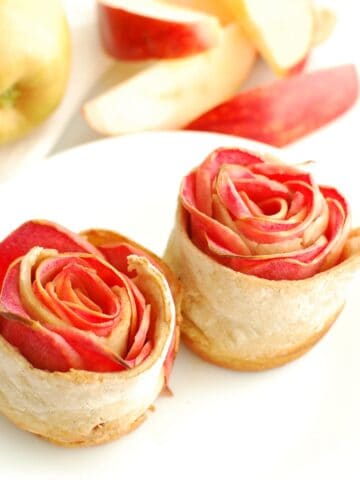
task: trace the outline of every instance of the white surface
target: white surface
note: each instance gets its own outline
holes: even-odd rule
[[[360,441],[360,395],[359,302],[354,295],[344,312],[324,339],[302,358],[281,368],[262,373],[242,373],[229,371],[205,363],[182,346],[170,381],[175,396],[160,398],[156,403],[156,410],[138,430],[115,442],[100,447],[68,450],[52,445],[16,428],[0,416],[0,479],[57,479],[176,478],[270,480],[337,479],[358,480],[360,469],[359,447]],[[75,149],[53,158],[41,169],[27,171],[17,178],[3,184],[0,190],[0,201],[3,206],[0,239],[25,219],[43,217],[59,222],[74,230],[98,226],[117,230],[134,238],[159,254],[163,252],[172,224],[180,178],[216,146],[243,144],[241,140],[220,135],[164,132],[102,141]],[[360,224],[360,191],[356,183],[356,163],[349,150],[339,159],[330,156],[325,150],[315,167],[317,178],[338,185],[353,203],[355,224]],[[293,156],[292,163],[301,160]]]

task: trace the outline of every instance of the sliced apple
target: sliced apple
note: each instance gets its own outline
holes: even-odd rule
[[[102,134],[113,135],[148,130],[181,128],[203,113],[234,95],[251,70],[256,57],[255,50],[235,23],[225,28],[220,45],[208,51],[185,59],[159,62],[87,103],[83,109],[84,115],[90,126]]]
[[[224,1],[214,0],[158,0],[165,3],[175,5],[192,9],[216,16],[220,21],[223,26],[236,20],[237,16],[234,12],[234,8],[231,9]],[[333,32],[336,22],[336,16],[334,12],[325,7],[313,5],[314,26],[312,36],[312,47],[316,46],[324,42]]]
[[[220,41],[221,29],[218,19],[214,16],[166,4],[153,0],[100,0],[98,4],[98,13],[100,34],[104,48],[109,55],[120,60],[136,60],[177,58],[195,54],[213,47]]]
[[[215,0],[159,0],[168,4],[175,5],[207,13],[216,16],[220,21],[224,25],[233,22],[235,18],[228,7],[223,1]]]
[[[312,46],[316,46],[322,43],[327,40],[332,33],[335,27],[336,21],[336,15],[332,11],[328,9],[323,7],[314,8],[314,28],[312,38]]]
[[[306,57],[311,47],[314,27],[314,14],[311,0],[224,0],[227,4],[250,39],[257,47],[262,56],[277,74],[286,75],[290,71]]]
[[[242,93],[223,104],[206,113],[189,125],[187,129],[212,131],[236,135],[264,142],[279,147],[286,145],[298,139],[331,121],[352,106],[358,95],[358,81],[355,67],[352,64],[296,76]]]

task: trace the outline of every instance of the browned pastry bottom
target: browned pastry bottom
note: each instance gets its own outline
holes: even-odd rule
[[[218,351],[206,338],[200,330],[183,314],[183,319],[181,327],[181,337],[187,347],[204,360],[221,367],[239,371],[260,371],[281,366],[301,356],[305,353],[324,336],[333,324],[343,309],[344,303],[324,324],[323,328],[314,335],[310,336],[306,341],[292,349],[279,351],[275,356],[252,358],[232,357],[223,352]]]
[[[57,445],[65,447],[81,447],[94,446],[110,442],[115,440],[126,434],[130,433],[136,429],[144,422],[148,415],[143,414],[130,425],[125,431],[118,422],[110,422],[103,425],[99,425],[93,429],[86,439],[80,441],[72,442],[64,442],[44,437],[40,437]]]
[[[4,412],[2,412],[5,417],[18,428],[29,431],[31,433],[33,433],[43,440],[45,440],[57,445],[64,447],[81,447],[94,446],[113,441],[133,431],[138,427],[146,420],[147,416],[146,412],[139,417],[129,426],[125,429],[118,421],[110,422],[96,426],[84,439],[75,441],[63,439],[55,438],[48,436],[41,435],[36,432],[32,432],[27,425],[25,427],[20,418],[16,420],[13,415],[11,417]]]

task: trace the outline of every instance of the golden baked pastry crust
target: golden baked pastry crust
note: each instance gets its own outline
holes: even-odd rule
[[[187,347],[204,360],[215,365],[233,370],[244,371],[259,371],[278,367],[298,358],[304,354],[314,346],[327,332],[331,327],[342,310],[341,309],[331,317],[328,320],[324,325],[323,329],[315,334],[304,343],[295,347],[291,350],[278,353],[273,357],[260,357],[255,359],[236,357],[238,358],[230,358],[226,353],[218,351],[215,345],[209,343],[191,321],[184,316],[181,330],[182,332],[182,338]]]

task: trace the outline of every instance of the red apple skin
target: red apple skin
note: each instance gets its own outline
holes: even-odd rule
[[[20,351],[30,362],[35,367],[43,370],[64,372],[72,368],[83,369],[83,361],[76,351],[60,336],[48,330],[36,322],[29,320],[27,324],[23,321],[18,321],[14,318],[8,319],[0,316],[0,333],[9,343]]]
[[[310,55],[310,53],[308,53],[303,59],[287,71],[285,77],[289,77],[295,75],[303,73],[308,62]]]
[[[210,131],[231,134],[256,140],[278,147],[284,146],[299,139],[333,120],[352,106],[358,97],[358,80],[355,65],[346,65],[295,76],[244,92],[204,114],[187,126],[187,129]]]
[[[100,36],[105,51],[114,58],[120,60],[129,60],[170,59],[183,57],[199,53],[213,47],[218,43],[220,35],[220,28],[216,21],[212,22],[197,22],[191,23],[166,21],[161,19],[147,17],[105,4],[98,3],[98,20]]]
[[[61,252],[80,252],[91,253],[101,257],[103,256],[95,247],[88,242],[64,228],[50,222],[38,220],[32,220],[23,224],[2,241],[0,243],[0,285],[2,285],[7,270],[12,262],[26,253],[35,246],[40,246],[44,248],[54,248]]]

